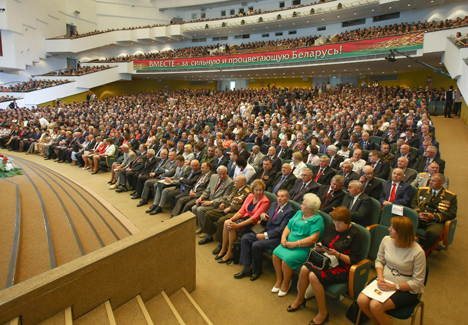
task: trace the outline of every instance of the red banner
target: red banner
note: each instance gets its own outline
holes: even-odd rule
[[[423,48],[424,33],[412,33],[403,35],[351,42],[303,48],[280,50],[265,52],[242,54],[237,54],[191,58],[150,60],[134,60],[134,70],[153,70],[198,68],[236,66],[246,66],[286,62],[308,62],[316,60],[385,53],[390,49],[396,49],[403,51],[418,49]]]

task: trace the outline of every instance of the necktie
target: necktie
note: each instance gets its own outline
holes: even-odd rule
[[[279,156],[278,154],[279,158],[282,154],[283,149],[280,149]]]
[[[322,171],[322,167],[319,172],[315,178],[314,179],[315,182],[317,182],[317,181],[320,177],[321,176],[323,169]]]
[[[368,186],[368,181],[365,181],[363,185],[363,193],[365,191],[367,184]]]
[[[375,165],[375,163],[376,162],[372,163],[371,167],[374,169]]]
[[[437,195],[435,190],[432,190],[432,194],[431,201],[435,199],[436,195]]]
[[[355,201],[353,197],[352,197],[350,202],[348,206],[348,210],[352,211],[351,210],[354,204],[354,200]]]
[[[271,221],[273,221],[277,215],[280,209],[280,206],[278,206],[273,216],[272,217]]]
[[[219,180],[219,182],[214,192],[215,195],[216,193],[220,187],[222,182],[222,180]]]
[[[261,177],[262,181],[265,175],[265,171],[264,171]]]
[[[276,194],[276,193],[279,189],[283,182],[285,181],[286,177],[287,176],[283,175],[278,183],[273,190],[273,192],[271,193],[275,194]]]
[[[393,183],[391,192],[389,200],[389,202],[391,202],[395,201],[396,188],[396,184],[394,183]]]
[[[424,172],[426,172],[428,167],[431,162],[431,160],[432,159],[428,158],[424,168],[423,171]]]
[[[293,150],[295,148],[299,141],[296,141],[292,148]]]
[[[294,198],[293,201],[297,201],[297,199],[301,196],[302,192],[306,186],[306,182],[305,184],[304,182],[301,188]]]
[[[185,188],[185,185],[183,184],[182,183],[180,189],[181,193],[184,192]],[[193,175],[193,170],[190,175],[189,174],[188,179],[192,179],[191,178]]]
[[[363,147],[364,151],[367,147],[367,142],[364,142],[364,149]]]
[[[334,192],[330,190],[327,194],[325,199],[322,204],[320,208],[321,209],[324,207],[329,197],[329,196]]]

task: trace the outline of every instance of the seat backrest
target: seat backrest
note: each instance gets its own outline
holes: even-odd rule
[[[290,163],[293,161],[290,159],[285,159],[284,158],[283,163]]]
[[[319,211],[319,214],[323,217],[324,223],[324,225],[325,229],[330,225],[333,223],[332,219],[330,215],[322,211]]]
[[[384,226],[388,228],[391,226],[391,219],[394,217],[399,216],[397,215],[392,213],[392,208],[393,204],[388,204],[383,208],[381,219],[379,224]],[[408,207],[403,207],[404,209],[403,215],[408,218],[413,222],[414,228],[414,232],[416,233],[418,227],[419,217],[416,211]]]
[[[253,143],[248,143],[244,144],[246,145],[246,150],[249,152],[251,152],[253,147],[255,144]]]
[[[389,235],[389,231],[387,230],[390,228],[383,225],[379,224],[374,228],[373,227],[370,231],[371,237],[371,242],[369,251],[368,256],[371,260],[376,260],[376,259],[380,245],[382,240],[385,236]]]
[[[277,198],[276,195],[270,192],[266,191],[264,191],[264,195],[269,199],[270,203],[270,205],[274,203],[275,202],[277,202]]]
[[[380,145],[380,144],[382,140],[383,139],[379,136],[370,136],[369,138],[370,140],[378,145]]]
[[[354,223],[353,222],[353,226],[354,226],[358,229],[361,234],[362,239],[361,254],[359,260],[362,260],[367,258],[369,254],[371,243],[371,235],[369,231],[364,227],[358,224]]]
[[[411,199],[410,203],[414,198],[414,196],[415,198],[418,192],[418,188],[414,186],[411,185],[412,195],[411,194]]]
[[[300,205],[299,203],[295,201],[289,200],[289,202],[295,211],[296,212],[301,210]]]
[[[311,169],[315,166],[312,164],[311,164],[307,163],[306,166],[310,169]]]
[[[373,205],[372,210],[371,225],[378,224],[380,220],[381,210],[381,205],[379,201],[374,198],[371,198]]]

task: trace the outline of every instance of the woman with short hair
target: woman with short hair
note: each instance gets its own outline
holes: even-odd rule
[[[338,265],[331,269],[323,271],[316,268],[308,262],[304,263],[299,274],[298,287],[298,294],[295,301],[288,307],[287,312],[295,312],[299,306],[306,304],[305,293],[310,282],[310,284],[316,297],[319,311],[315,318],[311,322],[311,324],[322,324],[328,320],[328,312],[326,307],[326,303],[324,285],[348,282],[350,266],[359,262],[362,240],[361,234],[357,228],[351,224],[351,212],[345,207],[341,206],[336,208],[329,214],[334,222],[325,229],[322,242],[316,244],[314,249],[319,252],[325,252],[330,255],[335,256],[338,260]]]
[[[323,218],[318,212],[321,202],[318,196],[314,194],[309,193],[304,195],[300,210],[291,218],[283,232],[281,239],[281,244],[273,251],[273,262],[277,278],[276,283],[270,292],[277,293],[281,297],[287,295],[291,284],[290,279],[294,269],[302,265],[306,261],[311,246],[322,240],[323,236],[324,226]]]
[[[266,186],[262,180],[255,180],[251,185],[251,192],[245,200],[240,210],[231,218],[225,221],[224,226],[222,247],[219,253],[215,258],[220,263],[231,263],[233,259],[232,247],[234,242],[237,238],[237,236],[249,231],[250,231],[251,227],[259,221],[260,215],[268,210],[270,204],[268,199],[264,194]]]

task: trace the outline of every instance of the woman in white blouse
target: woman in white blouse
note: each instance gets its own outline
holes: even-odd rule
[[[315,166],[318,166],[319,164],[320,158],[318,155],[318,150],[317,146],[316,146],[312,144],[312,145],[309,146],[309,152],[310,152],[307,160],[307,164],[311,164]]]
[[[303,162],[303,158],[302,153],[298,152],[294,152],[292,155],[292,161],[290,164],[293,171],[293,173],[298,179],[301,178],[303,170],[308,168],[306,164]]]
[[[112,138],[107,138],[109,139],[104,140],[107,146],[104,153],[102,154],[96,154],[92,157],[93,161],[93,172],[90,174],[97,174],[99,170],[99,162],[101,161],[105,161],[107,156],[111,156],[115,154],[116,152],[116,147],[118,146],[113,145],[113,141]]]
[[[396,291],[390,298],[383,303],[372,299],[362,293],[358,296],[358,303],[363,312],[376,324],[391,324],[390,318],[386,313],[387,310],[408,306],[418,301],[418,295],[424,291],[424,282],[426,274],[426,262],[425,253],[419,244],[414,241],[415,236],[413,223],[408,217],[395,217],[391,219],[391,226],[389,230],[389,236],[384,237],[381,243],[375,265],[377,274],[378,288],[383,291]]]
[[[188,165],[189,165],[191,161],[192,160],[194,159],[194,155],[192,147],[192,145],[188,144],[187,143],[184,147],[184,151],[183,156],[185,160],[187,166]]]

